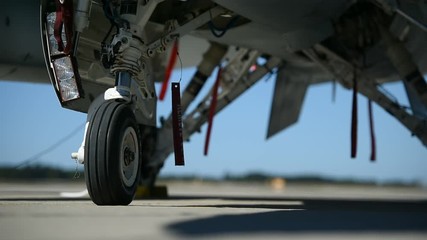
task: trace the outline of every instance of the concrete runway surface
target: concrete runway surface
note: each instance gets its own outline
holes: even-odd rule
[[[169,198],[164,199],[135,200],[128,206],[107,206],[99,207],[93,204],[87,196],[80,195],[85,188],[84,183],[57,182],[53,183],[0,183],[0,240],[49,239],[124,239],[258,239],[427,239],[427,189],[420,188],[328,185],[324,184],[287,184],[285,188],[272,188],[269,184],[229,183],[213,183],[197,181],[193,182],[168,182]],[[69,198],[73,195],[79,198]]]

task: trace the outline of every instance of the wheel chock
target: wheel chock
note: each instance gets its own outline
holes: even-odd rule
[[[159,198],[167,198],[168,196],[167,186],[158,186],[150,187],[142,186],[138,186],[136,192],[134,200],[135,199],[140,199]]]

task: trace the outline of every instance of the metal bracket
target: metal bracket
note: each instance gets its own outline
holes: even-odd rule
[[[142,29],[144,28],[155,9],[158,4],[164,1],[165,0],[139,0],[138,3],[137,19],[136,22],[138,26]]]
[[[179,27],[176,22],[172,23],[171,27],[169,28],[169,32],[160,38],[148,44],[147,51],[146,49],[145,53],[148,57],[152,57],[156,52],[163,52],[166,50],[166,46],[171,43],[177,38],[186,34],[187,34],[193,30],[196,29],[210,21],[211,19],[216,17],[227,12],[227,10],[219,6],[210,9],[197,16]]]
[[[215,114],[216,114],[222,110],[247,90],[251,87],[258,81],[267,74],[271,72],[271,70],[280,66],[282,62],[281,58],[274,57],[270,57],[265,64],[257,67],[257,69],[252,72],[242,72],[235,84],[229,90],[218,95],[217,104]],[[191,135],[199,130],[203,124],[207,122],[208,118],[207,114],[210,104],[208,104],[209,99],[210,95],[208,94],[195,110],[185,117],[184,121],[184,140],[188,140]],[[225,73],[226,69],[224,69],[223,76]],[[228,66],[226,67],[229,69],[232,67]]]
[[[394,12],[395,13],[401,16],[411,23],[415,26],[421,29],[422,31],[427,32],[427,26],[402,10],[400,9],[398,4],[396,1],[388,0],[372,0],[372,2],[381,8],[387,13],[391,16]],[[426,5],[424,5],[424,8],[427,8]]]
[[[246,49],[240,49],[236,55],[227,65],[222,71],[220,84],[221,90],[218,94],[218,101],[221,101],[221,99],[226,98],[230,92],[234,91],[237,85],[244,83],[243,77],[247,75],[251,66],[255,63],[256,60],[260,55],[258,51]],[[195,111],[202,113],[207,112],[209,108],[213,89],[211,89],[201,101],[198,105],[198,107]],[[189,115],[196,115],[194,112]],[[252,84],[248,83],[248,87]]]

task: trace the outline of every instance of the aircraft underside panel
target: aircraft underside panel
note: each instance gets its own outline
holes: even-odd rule
[[[307,89],[310,83],[308,79],[302,79],[297,76],[299,75],[288,74],[288,68],[284,67],[278,71],[275,84],[274,91],[267,134],[267,139],[293,124],[297,122],[300,114]]]
[[[43,52],[41,46],[39,19],[39,1],[29,1],[2,1],[0,9],[0,20],[1,18],[0,30],[2,37],[0,40],[0,80],[33,82],[50,83],[44,62]]]

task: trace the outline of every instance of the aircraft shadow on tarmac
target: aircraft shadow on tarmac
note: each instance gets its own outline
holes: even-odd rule
[[[335,232],[374,233],[415,232],[427,234],[427,200],[356,200],[301,198],[257,198],[235,197],[201,196],[171,196],[166,199],[159,198],[171,202],[170,207],[195,208],[226,208],[235,209],[239,208],[258,209],[265,209],[265,212],[238,214],[225,214],[173,223],[165,227],[167,231],[187,237],[196,237],[235,234],[258,234],[268,233],[272,234],[295,233],[304,233]],[[76,198],[72,199],[47,197],[49,198],[16,198],[2,199],[2,201],[91,201],[87,198]],[[175,200],[206,200],[212,199],[225,200],[223,204],[205,204],[201,201],[201,204],[185,205],[174,205]],[[288,203],[296,201],[303,203],[297,205]],[[140,207],[140,204],[134,204],[129,207]]]
[[[275,204],[252,204],[247,202],[258,199],[240,198],[227,198],[227,200],[238,200],[242,202],[238,204],[209,205],[205,206],[201,205],[191,206],[192,207],[239,208],[257,208],[266,209],[266,212],[243,214],[227,214],[169,224],[166,229],[177,234],[189,237],[197,237],[213,235],[272,233],[282,234],[287,233],[334,232],[374,233],[381,232],[385,233],[402,232],[416,232],[427,233],[427,201],[406,201],[356,200],[306,199],[279,199],[285,201],[301,200],[304,204],[297,206],[286,204],[277,204],[277,199],[273,199]]]

